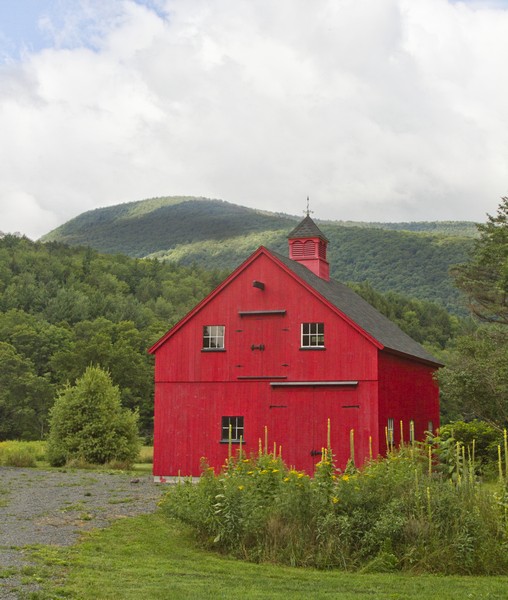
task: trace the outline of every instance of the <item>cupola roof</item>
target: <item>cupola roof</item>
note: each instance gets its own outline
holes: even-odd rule
[[[308,214],[288,235],[288,239],[303,238],[314,238],[318,237],[323,240],[327,242],[329,241],[312,219]]]

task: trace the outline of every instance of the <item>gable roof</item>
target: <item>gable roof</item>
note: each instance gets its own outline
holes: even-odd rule
[[[333,279],[325,280],[312,273],[307,267],[274,251],[270,251],[261,246],[218,286],[177,323],[147,351],[152,354],[203,307],[216,296],[252,262],[262,253],[280,264],[285,271],[291,274],[343,315],[358,328],[367,334],[370,339],[378,343],[380,348],[410,357],[437,366],[443,365],[439,362],[418,343],[405,333],[394,323],[378,311],[366,301],[347,286]]]
[[[300,238],[304,238],[308,237],[313,238],[318,237],[322,239],[327,242],[329,241],[326,237],[321,231],[309,215],[308,215],[288,234],[288,239]]]
[[[270,253],[296,275],[321,295],[336,308],[382,345],[385,349],[419,359],[437,366],[441,366],[440,362],[424,349],[421,345],[400,329],[397,325],[387,318],[360,296],[347,286],[333,279],[325,280],[316,275],[303,265],[276,252]]]

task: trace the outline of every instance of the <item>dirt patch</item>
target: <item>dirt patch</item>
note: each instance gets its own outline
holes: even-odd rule
[[[31,565],[23,547],[35,544],[65,546],[74,544],[83,531],[108,526],[113,520],[153,512],[165,488],[154,483],[150,475],[135,476],[119,473],[98,473],[91,471],[47,471],[0,467],[0,600],[17,599],[36,589],[22,584],[20,575],[23,568]]]

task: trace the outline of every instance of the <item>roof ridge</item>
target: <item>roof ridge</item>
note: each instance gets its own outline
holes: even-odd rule
[[[268,252],[278,259],[296,275],[311,287],[370,336],[379,342],[384,348],[438,365],[442,364],[434,357],[419,343],[406,333],[396,324],[378,310],[347,285],[335,279],[324,280],[316,275],[305,266],[281,254],[270,250]]]

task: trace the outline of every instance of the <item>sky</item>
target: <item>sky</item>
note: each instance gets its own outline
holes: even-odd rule
[[[508,193],[508,0],[0,0],[0,232],[21,232],[34,240],[86,210],[159,196],[204,196],[264,210],[303,216],[308,195],[314,219],[385,221],[469,220],[484,223]]]

